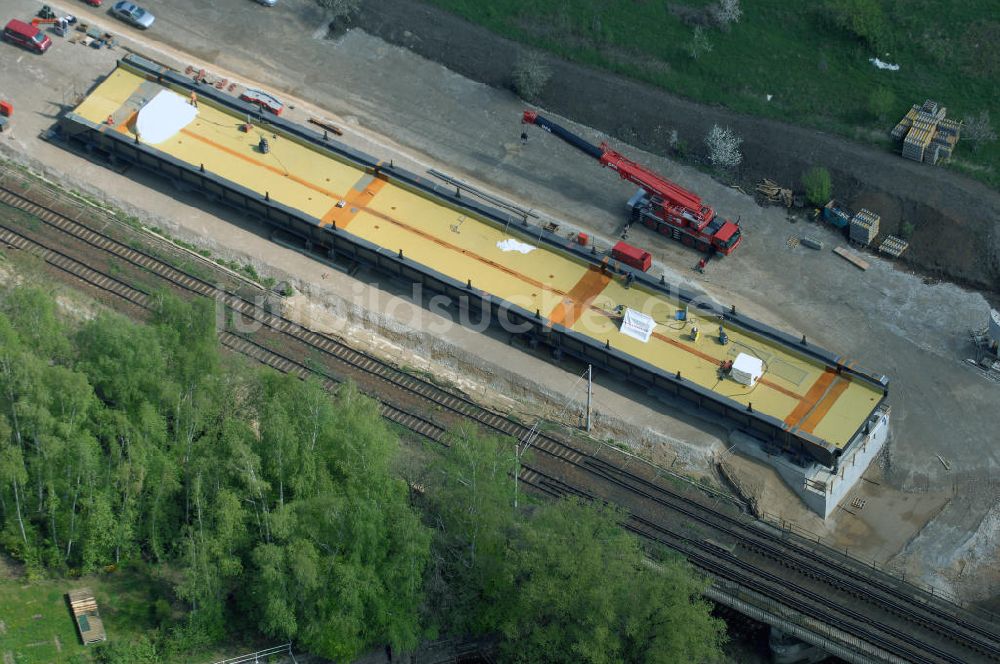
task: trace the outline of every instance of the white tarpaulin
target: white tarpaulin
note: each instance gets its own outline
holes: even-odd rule
[[[515,239],[505,239],[497,243],[497,247],[505,252],[514,251],[524,254],[526,254],[534,250],[536,247],[526,243],[521,242]]]
[[[740,353],[733,363],[731,374],[734,380],[744,385],[753,386],[763,374],[763,361],[759,358],[744,353]]]
[[[197,115],[197,109],[180,96],[168,90],[163,90],[140,109],[136,121],[136,130],[142,142],[149,144],[158,144],[172,137],[191,122]]]
[[[876,57],[869,59],[869,63],[870,62],[879,69],[893,71],[897,71],[900,69],[900,65],[885,62]]]
[[[626,307],[620,328],[621,333],[639,340],[645,343],[648,341],[656,325],[655,321],[650,316]]]

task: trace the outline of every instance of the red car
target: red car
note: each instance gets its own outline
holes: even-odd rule
[[[102,0],[84,0],[84,2],[90,6],[94,7],[98,7],[102,5]]]
[[[37,53],[44,53],[52,44],[51,39],[35,26],[16,19],[9,22],[4,29],[2,36],[4,40],[23,47]]]

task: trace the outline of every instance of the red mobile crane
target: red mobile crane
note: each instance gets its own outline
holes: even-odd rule
[[[718,217],[712,208],[704,205],[697,195],[682,188],[609,148],[605,142],[597,146],[532,111],[525,111],[521,122],[535,125],[549,132],[618,173],[620,177],[639,186],[639,190],[627,202],[629,223],[640,223],[658,232],[704,252],[715,252],[730,255],[742,241],[741,228],[731,221]]]

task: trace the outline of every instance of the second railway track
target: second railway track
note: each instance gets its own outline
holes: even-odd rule
[[[864,624],[859,623],[855,610],[818,605],[807,597],[817,590],[800,585],[781,591],[772,585],[769,592],[790,605],[807,602],[798,607],[804,614],[834,624],[879,647],[905,654],[914,661],[969,661],[919,637],[897,639],[901,625],[922,636],[927,630],[981,658],[1000,661],[1000,637],[992,627],[976,617],[875,571],[862,577],[856,567],[771,528],[714,509],[662,482],[649,479],[546,433],[537,431],[433,383],[406,373],[379,359],[261,308],[257,303],[176,268],[146,252],[119,242],[101,231],[5,187],[0,187],[0,202],[30,214],[61,235],[122,260],[187,293],[212,298],[291,345],[328,360],[346,376],[364,376],[368,393],[380,399],[384,417],[432,440],[441,440],[449,425],[462,418],[529,444],[541,454],[520,479],[544,492],[562,495],[569,493],[607,500],[613,494],[634,516],[629,528],[648,538],[685,551],[692,562],[714,574],[750,581],[751,569],[745,561],[739,571],[733,572],[735,556],[711,551],[689,537],[642,517],[639,512],[662,514],[663,510],[733,539],[741,547],[798,574],[805,581],[864,602],[895,623],[891,625],[866,614]],[[83,263],[5,223],[0,230],[0,238],[10,245],[36,253],[53,266],[136,306],[149,308],[148,293]],[[279,352],[251,338],[221,331],[220,342],[233,352],[241,353],[278,370],[302,376],[317,374],[330,385],[338,380],[329,372],[321,372],[290,352]],[[428,418],[421,412],[436,412],[442,416]]]

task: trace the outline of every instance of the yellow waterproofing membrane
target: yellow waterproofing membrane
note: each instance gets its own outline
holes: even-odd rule
[[[680,371],[684,379],[764,413],[842,449],[883,397],[880,389],[790,351],[782,345],[727,327],[728,344],[720,344],[716,319],[677,321],[678,301],[636,287],[626,288],[622,278],[509,233],[470,214],[388,182],[328,156],[307,145],[256,126],[242,132],[245,118],[201,101],[196,119],[172,137],[151,147],[249,189],[327,224],[331,224],[393,252],[402,251],[410,259],[521,307],[672,374]],[[137,98],[150,99],[162,87],[119,67],[78,106],[76,114],[101,125],[112,115],[116,122],[106,130],[133,134]],[[747,387],[721,374],[720,366],[743,352],[764,361],[764,374],[754,387]],[[617,331],[623,306],[643,312],[658,322],[651,338],[645,343]],[[270,143],[266,153],[258,148],[262,136]],[[702,334],[695,340],[692,330],[696,325]]]

